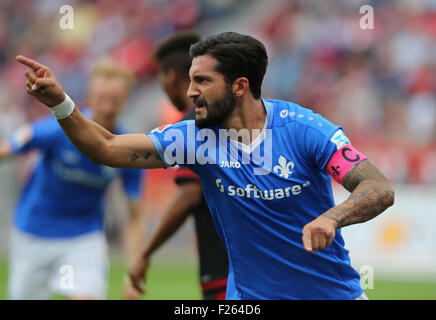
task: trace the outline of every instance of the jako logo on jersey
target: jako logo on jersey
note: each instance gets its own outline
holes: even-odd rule
[[[275,166],[274,165],[273,171],[279,174],[280,177],[284,176],[282,177],[288,178],[291,173],[292,175],[292,171],[290,169],[290,168],[293,169],[295,165],[294,163],[290,161],[288,162],[286,158],[285,157],[281,155],[279,158],[278,162],[279,164]]]
[[[237,161],[222,161],[221,160],[220,167],[229,168],[239,168],[241,167],[241,163]]]
[[[157,132],[161,133],[167,128],[173,125],[171,124],[167,124],[169,125],[163,125],[154,129],[151,131],[149,132],[152,133]]]

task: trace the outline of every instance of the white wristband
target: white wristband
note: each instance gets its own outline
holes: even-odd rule
[[[56,118],[57,120],[61,120],[66,118],[71,115],[74,110],[75,106],[75,104],[69,96],[65,93],[66,97],[64,101],[57,105],[51,108],[50,109],[50,110]]]

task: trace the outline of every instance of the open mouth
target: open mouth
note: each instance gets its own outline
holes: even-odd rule
[[[195,103],[195,107],[196,111],[200,111],[201,110],[206,109],[206,105],[203,103],[199,101]]]

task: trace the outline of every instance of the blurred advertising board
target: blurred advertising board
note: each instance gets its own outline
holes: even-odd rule
[[[390,276],[395,277],[405,275],[416,277],[431,277],[436,279],[436,187],[404,185],[396,185],[395,190],[395,204],[390,208],[377,217],[367,222],[346,227],[341,231],[344,238],[346,247],[350,251],[351,263],[358,269],[365,264],[373,268],[375,276]],[[349,193],[336,185],[334,191],[336,203],[340,203],[348,197]]]

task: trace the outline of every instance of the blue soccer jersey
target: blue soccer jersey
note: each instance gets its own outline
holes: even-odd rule
[[[39,120],[19,130],[11,137],[10,142],[13,153],[22,153],[34,149],[40,150],[40,157],[29,179],[26,183],[21,193],[14,217],[14,224],[19,230],[43,237],[52,238],[63,238],[75,236],[90,232],[103,230],[104,196],[106,190],[112,180],[117,177],[121,177],[124,189],[129,198],[136,200],[140,198],[141,178],[142,171],[137,169],[116,169],[94,163],[74,147],[62,130],[54,117],[50,116]]]
[[[168,166],[176,164],[188,167],[201,177],[204,194],[218,231],[227,249],[229,257],[229,274],[227,292],[227,299],[354,299],[363,293],[359,274],[353,269],[339,229],[331,246],[316,253],[305,252],[302,241],[302,230],[304,226],[335,205],[332,193],[331,177],[325,170],[326,165],[334,153],[348,141],[338,128],[318,114],[289,102],[274,100],[262,100],[267,113],[265,127],[251,144],[245,145],[225,136],[225,131],[221,126],[198,130],[193,120],[185,121],[148,133],[160,156]]]

